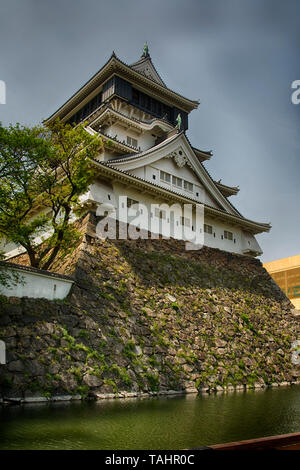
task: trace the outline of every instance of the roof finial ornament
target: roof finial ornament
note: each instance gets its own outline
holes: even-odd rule
[[[141,57],[148,57],[149,55],[149,49],[147,43],[148,42],[145,42],[143,48],[143,53]]]
[[[179,130],[180,130],[182,122],[181,116],[180,112],[177,116],[176,120],[176,124],[175,128]]]

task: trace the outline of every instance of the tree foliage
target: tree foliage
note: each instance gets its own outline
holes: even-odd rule
[[[68,251],[78,236],[71,223],[73,215],[81,212],[80,196],[87,191],[94,175],[89,158],[94,158],[99,152],[102,143],[99,137],[90,135],[82,125],[74,128],[68,124],[63,124],[58,120],[53,123],[31,128],[18,125],[5,128],[0,123],[0,234],[7,240],[22,246],[27,252],[32,266],[44,269],[48,269],[58,255]]]

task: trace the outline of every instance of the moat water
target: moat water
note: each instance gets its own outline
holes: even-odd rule
[[[186,449],[199,446],[294,432],[300,432],[300,385],[259,391],[253,391],[197,396],[192,395],[178,397],[117,400],[94,402],[59,403],[53,404],[33,404],[0,408],[0,449],[132,449]]]

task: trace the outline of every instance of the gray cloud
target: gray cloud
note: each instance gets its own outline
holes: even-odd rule
[[[140,56],[143,44],[147,39],[154,64],[169,87],[192,99],[201,99],[199,109],[191,113],[188,135],[194,146],[205,149],[213,149],[215,155],[206,166],[212,176],[228,184],[240,185],[240,194],[230,199],[245,216],[260,221],[272,221],[272,232],[258,237],[264,251],[262,259],[266,261],[299,253],[300,218],[298,209],[299,191],[298,177],[300,168],[299,159],[300,140],[299,129],[300,106],[291,105],[291,82],[300,78],[299,62],[300,32],[299,24],[300,6],[299,1],[221,0],[188,0],[184,2],[176,0],[113,0],[109,2],[100,0],[9,0],[0,0],[0,79],[5,80],[7,87],[7,105],[0,105],[0,120],[6,124],[17,122],[35,124],[50,115],[101,67],[114,49],[121,59],[130,64]]]

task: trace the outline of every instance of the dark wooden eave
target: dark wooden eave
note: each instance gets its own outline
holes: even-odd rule
[[[137,87],[149,93],[154,97],[172,106],[176,106],[184,111],[189,112],[198,107],[200,101],[195,101],[188,99],[151,79],[143,74],[133,69],[128,65],[123,62],[113,53],[110,58],[100,70],[62,105],[61,107],[45,120],[45,122],[50,122],[58,118],[62,120],[67,119],[70,112],[74,112],[95,96],[101,90],[102,86],[109,78],[115,74],[126,80],[133,82]]]

